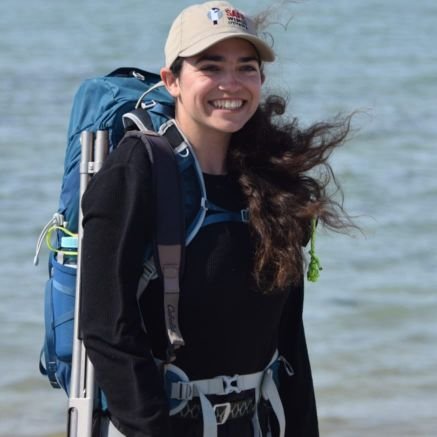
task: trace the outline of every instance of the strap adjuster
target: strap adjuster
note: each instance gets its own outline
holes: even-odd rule
[[[240,212],[241,214],[241,218],[243,223],[248,223],[249,221],[249,210],[247,207],[246,209],[242,209]]]
[[[231,406],[230,402],[226,402],[226,403],[215,404],[213,407],[214,412],[216,417],[217,425],[221,425],[225,423],[228,419],[230,415],[231,411]]]
[[[157,102],[156,101],[152,99],[152,100],[146,102],[142,102],[141,105],[142,108],[146,110],[150,109],[156,106],[157,104]]]
[[[233,376],[222,376],[223,386],[224,391],[223,394],[227,395],[233,393],[239,393],[241,392],[241,388],[240,388],[238,383],[239,375],[235,375]]]

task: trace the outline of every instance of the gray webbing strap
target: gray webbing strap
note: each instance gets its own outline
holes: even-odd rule
[[[164,310],[167,333],[170,344],[175,349],[185,344],[179,328],[178,308],[179,306],[179,296],[180,292],[179,283],[179,273],[181,254],[181,245],[164,245],[158,244],[157,248],[164,284]]]

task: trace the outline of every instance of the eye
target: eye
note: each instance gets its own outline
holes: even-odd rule
[[[216,72],[220,71],[220,67],[216,64],[204,64],[199,67],[199,70],[205,72]]]
[[[259,70],[259,68],[257,64],[245,64],[240,67],[240,71],[245,72],[258,72]]]

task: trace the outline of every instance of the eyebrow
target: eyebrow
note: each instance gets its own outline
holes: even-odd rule
[[[195,61],[195,65],[205,61],[219,62],[223,62],[225,61],[225,57],[221,55],[213,55],[206,54],[201,56]],[[240,58],[239,57],[238,61],[244,63],[255,61],[259,63],[260,62],[257,56],[245,56]]]

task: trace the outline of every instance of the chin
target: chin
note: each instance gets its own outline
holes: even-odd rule
[[[245,124],[246,124],[248,120],[243,121],[245,122],[233,122],[225,121],[219,122],[215,125],[217,129],[223,132],[231,134],[236,132],[242,129]]]

